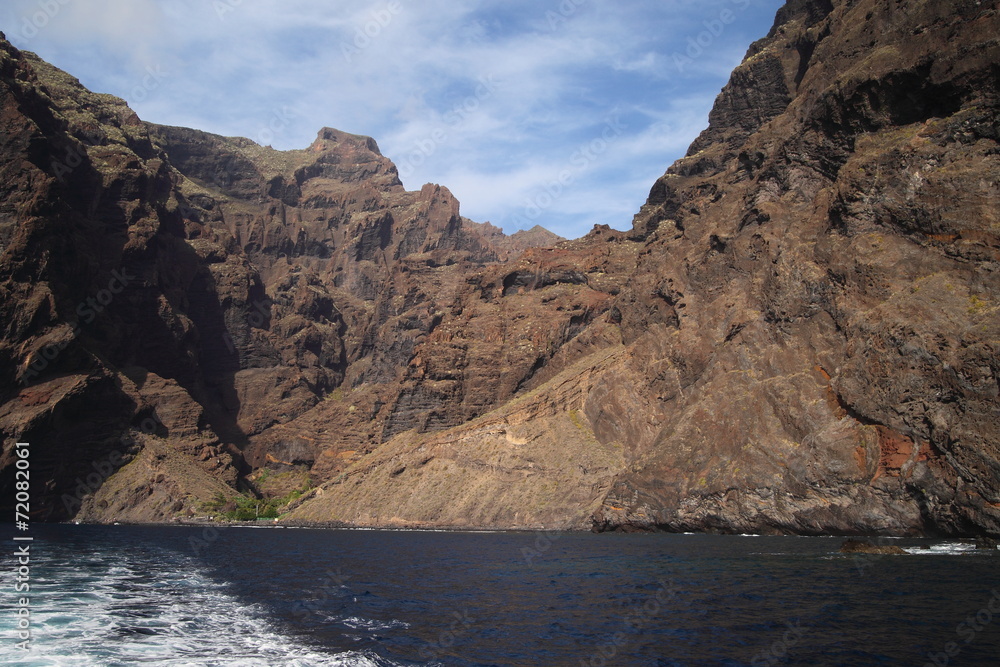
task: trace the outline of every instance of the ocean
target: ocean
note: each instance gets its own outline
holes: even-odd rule
[[[369,665],[649,665],[1000,665],[1000,551],[977,551],[966,541],[920,539],[881,540],[904,547],[907,555],[861,556],[839,554],[840,538],[652,534],[480,533],[229,527],[31,525],[29,592],[16,593],[18,566],[12,527],[5,526],[0,599],[0,665],[287,665],[292,666]],[[28,595],[29,650],[19,649],[17,600]]]

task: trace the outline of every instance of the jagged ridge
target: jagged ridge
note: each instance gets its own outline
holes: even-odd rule
[[[52,498],[124,432],[138,436],[129,451],[161,452],[122,469],[82,505],[87,519],[159,517],[196,512],[208,486],[195,488],[167,454],[197,460],[207,479],[251,483],[276,496],[307,477],[318,487],[299,500],[289,519],[357,524],[840,533],[997,533],[1000,501],[997,264],[1000,251],[997,146],[998,17],[995,9],[971,2],[906,4],[875,0],[794,0],[782,8],[769,35],[753,45],[716,102],[708,128],[654,186],[627,234],[599,227],[582,240],[533,249],[463,219],[451,194],[435,185],[407,194],[373,140],[324,129],[309,150],[277,153],[243,140],[142,124],[120,101],[90,95],[45,64],[5,46],[2,80],[18,103],[3,110],[12,137],[5,160],[3,285],[6,323],[0,366],[10,387],[0,412],[4,435],[31,439],[66,465],[49,464]],[[73,332],[70,313],[119,266],[138,276],[91,329]],[[81,149],[87,158],[61,183],[49,158]],[[54,361],[29,378],[31,364],[52,340],[67,345]],[[99,263],[81,262],[59,239],[69,230]],[[92,409],[100,418],[81,432],[73,416]],[[133,497],[151,475],[151,499]],[[157,427],[139,435],[143,417]]]

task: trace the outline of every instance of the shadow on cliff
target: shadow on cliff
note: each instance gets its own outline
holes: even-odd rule
[[[205,411],[199,429],[210,428],[225,442],[242,451],[249,440],[236,421],[240,406],[234,382],[241,361],[226,327],[225,311],[210,269],[184,239],[183,225],[178,215],[159,208],[142,217],[126,211],[130,192],[145,195],[169,193],[170,180],[162,174],[123,174],[105,186],[100,173],[85,156],[63,183],[52,185],[52,198],[61,201],[24,219],[21,224],[31,228],[33,252],[3,272],[27,290],[40,283],[52,294],[49,307],[28,315],[7,309],[9,328],[22,342],[20,348],[7,348],[10,355],[1,365],[9,389],[4,392],[5,434],[32,444],[32,507],[41,519],[56,520],[70,518],[74,511],[59,499],[93,494],[113,471],[108,462],[119,454],[127,461],[136,451],[130,431],[143,430],[165,438],[171,435],[150,409],[138,404],[122,384],[125,369],[139,368],[176,381]],[[43,346],[37,350],[38,371],[17,376],[19,363],[15,351],[53,337],[69,325],[71,331],[58,348]],[[5,499],[14,498],[12,454],[4,459],[0,487]],[[241,474],[246,470],[238,453],[233,460]],[[49,404],[51,409],[40,413],[35,406]],[[58,349],[51,358],[41,356],[49,349]],[[115,274],[122,277],[108,289]],[[141,429],[143,422],[157,426]],[[144,235],[146,243],[134,243]]]

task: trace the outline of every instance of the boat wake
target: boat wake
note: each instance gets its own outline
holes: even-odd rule
[[[201,573],[195,562],[177,562],[176,553],[157,554],[160,565],[151,569],[149,553],[141,561],[118,554],[89,553],[78,559],[51,556],[37,560],[30,594],[32,603],[30,652],[15,648],[14,641],[4,641],[0,649],[0,664],[55,666],[149,664],[172,666],[253,666],[288,665],[294,667],[381,666],[394,664],[370,652],[324,653],[287,634],[268,621],[264,609],[236,598],[224,586]],[[13,639],[15,630],[4,614],[2,633],[5,639]]]

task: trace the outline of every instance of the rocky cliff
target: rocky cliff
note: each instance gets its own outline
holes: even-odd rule
[[[510,236],[462,217],[454,197],[438,185],[407,193],[373,140],[325,128],[306,150],[278,152],[241,139],[143,123],[118,99],[88,92],[69,76],[3,42],[0,57],[3,192],[0,196],[0,430],[4,432],[3,498],[11,497],[13,441],[32,442],[35,496],[41,519],[158,520],[201,514],[248,495],[283,497],[285,520],[397,525],[699,530],[818,533],[1000,533],[1000,278],[1000,170],[997,135],[1000,19],[991,3],[790,0],[767,36],[753,45],[717,100],[706,130],[654,186],[628,233],[598,227],[582,240],[563,241],[539,229]]]
[[[630,438],[637,453],[594,518],[598,526],[665,526],[671,529],[774,530],[801,532],[998,531],[1000,500],[998,369],[1000,223],[1000,175],[997,139],[1000,19],[993,3],[967,2],[788,2],[769,35],[753,45],[714,105],[709,127],[655,185],[634,225],[646,239],[643,255],[621,301],[623,341],[635,351],[642,395],[664,414],[647,438]],[[618,438],[629,425],[594,401],[586,412],[600,435]]]
[[[817,533],[996,533],[998,527],[998,267],[1000,243],[997,143],[998,19],[995,8],[982,3],[798,2],[785,5],[769,35],[753,45],[717,100],[707,129],[655,185],[628,234],[599,230],[577,244],[583,248],[638,245],[635,265],[604,317],[585,331],[610,343],[569,356],[576,361],[544,384],[484,417],[432,437],[401,438],[378,450],[292,513],[300,518],[338,517],[349,521],[594,527],[598,529],[647,529]]]
[[[433,185],[408,193],[373,139],[325,128],[305,150],[278,152],[242,139],[144,123],[119,99],[89,92],[70,76],[2,41],[3,180],[0,273],[4,329],[0,349],[0,426],[6,442],[30,441],[37,484],[33,494],[40,519],[159,520],[202,513],[217,500],[298,489],[324,481],[395,434],[414,429],[426,432],[465,422],[515,395],[600,312],[620,283],[603,275],[613,262],[618,275],[629,260],[604,253],[533,250],[562,239],[540,228],[506,236],[497,227],[465,220],[447,189]],[[5,446],[3,488],[13,483],[12,450]],[[271,467],[281,473],[282,483],[257,484]]]

